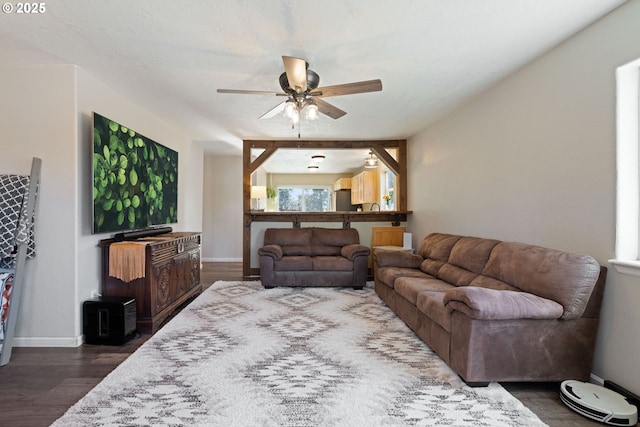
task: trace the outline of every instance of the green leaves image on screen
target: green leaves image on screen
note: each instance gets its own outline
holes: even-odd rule
[[[118,123],[94,112],[93,193],[93,233],[138,229],[156,225],[177,223],[178,153]]]

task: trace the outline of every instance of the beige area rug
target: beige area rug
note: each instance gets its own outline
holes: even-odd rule
[[[545,426],[537,417],[497,383],[481,388],[469,388],[379,299],[370,286],[358,291],[348,288],[278,288],[265,290],[259,282],[216,282],[150,339],[57,421],[54,426],[370,426]]]

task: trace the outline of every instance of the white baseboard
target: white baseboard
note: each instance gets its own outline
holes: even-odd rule
[[[201,261],[204,262],[242,262],[242,258],[202,258]]]
[[[85,336],[81,335],[77,337],[38,337],[15,337],[13,341],[13,347],[77,347],[83,344]]]
[[[601,378],[592,373],[590,375],[590,382],[598,385],[603,386],[604,384],[604,380]]]

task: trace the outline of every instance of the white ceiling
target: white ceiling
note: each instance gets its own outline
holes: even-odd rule
[[[314,122],[301,122],[302,139],[404,139],[429,125],[460,104],[625,2],[621,0],[291,0],[57,0],[46,2],[46,12],[39,15],[0,14],[0,64],[75,63],[191,139],[205,143],[207,150],[225,154],[240,153],[242,139],[297,139],[297,133],[282,116],[261,120],[257,118],[283,100],[274,96],[217,94],[216,88],[280,91],[278,77],[283,72],[282,55],[302,57],[320,76],[320,87],[378,78],[382,80],[383,92],[324,98],[349,114],[335,121],[325,116]]]

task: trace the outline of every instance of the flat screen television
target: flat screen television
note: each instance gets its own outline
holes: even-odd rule
[[[178,153],[136,132],[128,127],[94,112],[93,117],[93,233],[100,233],[139,230],[178,222]]]

